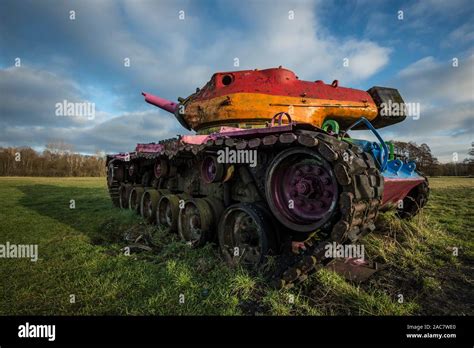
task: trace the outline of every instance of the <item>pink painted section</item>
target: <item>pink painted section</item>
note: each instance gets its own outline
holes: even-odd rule
[[[188,144],[198,145],[206,143],[207,141],[216,138],[209,135],[183,135],[181,138],[181,142]]]
[[[226,126],[222,126],[220,129],[221,134],[222,133],[229,132],[239,131],[244,129],[243,128],[233,127]]]
[[[241,128],[224,126],[220,128],[219,132],[208,135],[185,135],[181,136],[181,141],[184,143],[190,144],[197,145],[203,144],[210,140],[214,140],[225,135],[220,135],[223,133],[237,132],[240,131],[245,130]]]
[[[164,148],[162,144],[157,144],[152,143],[148,144],[137,144],[136,147],[135,151],[138,152],[145,152],[150,153],[161,152],[163,149]]]
[[[125,153],[115,154],[111,156],[114,157],[112,158],[121,160],[126,161],[131,158],[134,158],[136,154],[136,152],[131,152],[129,153]]]
[[[403,200],[412,189],[424,181],[424,178],[408,179],[396,179],[384,177],[384,189],[382,202],[382,206],[389,204],[397,204],[398,200]]]
[[[178,104],[160,97],[156,96],[153,95],[148,93],[142,92],[142,94],[145,98],[145,101],[151,104],[171,113],[174,113],[178,106]]]

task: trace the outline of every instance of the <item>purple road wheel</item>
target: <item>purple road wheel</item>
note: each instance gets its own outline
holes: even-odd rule
[[[216,156],[206,156],[202,162],[201,167],[201,175],[204,182],[209,183],[217,182],[222,180],[224,175],[224,166],[222,163],[218,163]]]
[[[315,231],[326,223],[337,211],[337,205],[339,193],[338,184],[331,165],[315,151],[305,148],[292,148],[281,152],[274,159],[267,171],[265,188],[267,201],[274,216],[285,226],[294,231],[301,232],[308,232]]]
[[[231,265],[241,265],[247,268],[255,268],[263,262],[265,258],[271,251],[275,251],[275,230],[271,220],[270,214],[263,208],[255,204],[244,203],[240,203],[229,207],[224,212],[221,217],[218,230],[218,236],[220,249],[227,262]]]
[[[156,161],[154,166],[153,171],[155,178],[159,179],[162,178],[167,177],[169,173],[169,165],[167,160],[161,159]]]

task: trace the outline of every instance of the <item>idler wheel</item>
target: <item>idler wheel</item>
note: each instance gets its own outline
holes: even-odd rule
[[[314,231],[322,226],[336,213],[339,193],[339,187],[331,164],[316,152],[310,149],[297,147],[285,150],[280,153],[274,158],[267,171],[265,192],[267,201],[274,216],[285,226],[294,231],[303,232],[309,232]]]
[[[223,180],[225,172],[225,167],[223,163],[219,163],[216,156],[206,156],[203,160],[201,164],[201,176],[204,182],[209,184],[210,183],[219,182]]]
[[[130,189],[129,202],[129,209],[138,213],[140,212],[140,205],[142,196],[144,192],[144,188],[141,186],[136,185],[138,186],[133,186],[131,190]]]
[[[223,210],[223,202],[209,198],[187,199],[182,210],[181,208],[179,212],[178,229],[178,233],[183,240],[189,243],[194,247],[199,247],[214,239],[214,231],[216,227],[218,219]]]
[[[127,209],[129,206],[129,200],[130,192],[132,188],[132,186],[133,185],[129,184],[122,183],[119,189],[119,205],[121,209]]]
[[[264,261],[266,256],[276,251],[276,243],[275,230],[270,213],[260,205],[247,203],[240,203],[228,207],[221,216],[219,224],[218,233],[219,246],[223,256],[230,265],[241,265],[248,268],[256,268]]]
[[[156,217],[157,223],[166,226],[170,232],[177,232],[178,228],[178,223],[179,214],[180,206],[179,208],[180,200],[189,198],[189,195],[185,194],[177,194],[179,195],[172,194],[168,194],[163,196],[159,199],[157,208],[156,213]]]
[[[110,188],[114,180],[114,166],[112,161],[107,167],[107,186]]]
[[[107,175],[107,182],[109,187],[111,186],[114,181],[116,181],[120,182],[124,181],[124,168],[121,164],[111,161],[108,166]]]

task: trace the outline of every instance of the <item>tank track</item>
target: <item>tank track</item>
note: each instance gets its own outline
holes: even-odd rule
[[[324,240],[317,241],[312,239],[306,241],[307,246],[306,251],[299,255],[283,256],[278,268],[286,269],[274,278],[275,287],[287,287],[305,280],[309,274],[325,261],[325,247],[327,243],[336,242],[341,244],[349,242],[354,242],[375,229],[375,222],[382,199],[384,181],[372,157],[355,146],[329,135],[315,132],[300,132],[282,133],[278,136],[272,135],[261,138],[253,138],[249,140],[239,139],[232,139],[236,142],[229,141],[225,145],[239,149],[255,149],[267,146],[277,146],[281,151],[296,144],[313,149],[333,165],[338,183],[342,188],[339,198],[340,215],[337,222],[333,221],[333,227]],[[254,177],[259,188],[263,191],[265,177],[256,170]],[[220,141],[214,145],[222,146]]]
[[[259,165],[253,169],[247,165],[239,165],[247,167],[261,196],[261,202],[265,202],[265,174],[266,166],[261,163],[260,157],[264,157],[263,162],[268,163],[279,153],[286,149],[296,147],[307,148],[321,156],[331,164],[339,187],[338,206],[339,210],[326,225],[304,241],[305,250],[301,250],[298,254],[287,252],[277,257],[277,270],[272,282],[277,288],[289,287],[304,280],[328,260],[325,256],[325,246],[329,243],[335,242],[341,244],[355,242],[375,229],[375,221],[382,198],[384,180],[376,166],[373,158],[356,146],[320,131],[297,129],[289,131],[276,131],[271,134],[255,134],[251,137],[219,137],[204,144],[194,145],[181,142],[177,139],[170,139],[160,142],[163,146],[162,152],[154,154],[137,154],[136,158],[159,159],[165,158],[171,161],[178,159],[189,161],[198,160],[207,153],[226,147],[237,150],[259,150]],[[117,180],[112,180],[108,190],[115,205],[118,198],[118,184]]]

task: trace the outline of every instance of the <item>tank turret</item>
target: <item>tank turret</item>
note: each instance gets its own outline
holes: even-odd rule
[[[263,70],[251,70],[215,73],[204,87],[188,97],[183,99],[179,105],[145,93],[145,101],[176,114],[181,123],[201,134],[209,133],[221,126],[227,126],[243,128],[264,127],[272,116],[280,112],[287,112],[294,122],[309,124],[320,128],[327,119],[336,120],[343,129],[362,117],[372,122],[376,129],[402,121],[404,117],[383,116],[380,112],[381,104],[391,102],[404,103],[396,89],[377,87],[365,91],[339,86],[337,79],[329,85],[320,80],[312,82],[300,80],[292,71],[282,68],[272,68]]]

